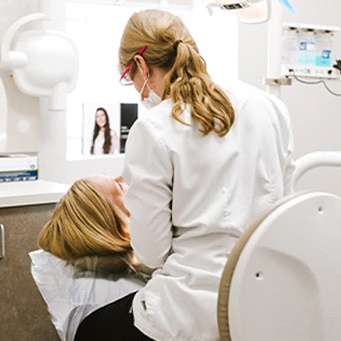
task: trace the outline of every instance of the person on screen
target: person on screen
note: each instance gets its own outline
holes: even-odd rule
[[[100,107],[96,109],[95,118],[95,122],[93,131],[92,142],[90,150],[90,154],[94,155],[109,154],[114,154],[117,150],[118,139],[117,134],[114,129],[110,129],[110,122],[108,114],[105,108]]]

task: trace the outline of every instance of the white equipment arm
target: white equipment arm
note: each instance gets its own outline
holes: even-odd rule
[[[305,155],[296,160],[296,169],[294,173],[294,178],[293,182],[294,188],[301,177],[308,171],[314,168],[327,166],[330,167],[341,167],[341,151],[321,151],[317,152],[313,152]]]

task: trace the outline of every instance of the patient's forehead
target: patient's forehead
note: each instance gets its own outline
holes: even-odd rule
[[[114,179],[104,174],[100,173],[96,173],[88,176],[84,178],[87,181],[93,186],[101,193],[105,194],[112,185],[112,182]]]
[[[110,205],[114,210],[120,209],[120,210],[125,216],[129,217],[129,212],[124,205],[123,198],[128,186],[126,184],[121,176],[114,177],[108,176],[104,174],[96,174],[85,177],[85,181],[86,179]]]

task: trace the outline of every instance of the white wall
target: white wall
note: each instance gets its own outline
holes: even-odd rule
[[[334,150],[341,151],[341,140],[340,136],[341,122],[341,97],[336,97],[327,92],[323,85],[306,85],[293,81],[292,86],[282,86],[279,91],[281,99],[286,103],[291,114],[295,143],[295,154],[296,158],[311,152],[325,150]],[[240,78],[261,88],[265,89],[264,80],[267,76],[267,54],[268,24],[254,25],[246,25],[240,24],[240,57],[239,72]],[[341,3],[333,0],[316,1],[312,3],[307,1],[291,0],[297,11],[297,14],[291,14],[283,8],[282,15],[283,21],[307,24],[341,26]],[[341,168],[317,168],[307,173],[300,181],[297,189],[317,188],[341,194]],[[334,36],[334,58],[341,59],[341,31]],[[341,94],[341,81],[328,81],[327,84],[336,92]],[[278,51],[269,51],[275,56]]]
[[[146,7],[114,6],[108,3],[104,4],[71,2],[66,4],[66,32],[78,45],[80,57],[80,69],[78,83],[75,89],[68,97],[67,119],[68,151],[69,156],[81,154],[82,140],[84,133],[82,129],[83,112],[82,103],[98,106],[111,107],[121,103],[140,102],[140,96],[133,87],[122,87],[118,81],[119,77],[117,70],[119,41],[125,25],[132,12]],[[205,6],[199,2],[197,6],[190,8],[176,8],[172,7],[168,9],[181,16],[190,30],[199,47],[201,53],[207,63],[209,72],[215,81],[223,86],[227,84],[231,78],[235,79],[238,75],[236,65],[238,64],[237,43],[237,19],[234,13],[217,10],[211,17]],[[119,119],[113,113],[112,117],[119,127]],[[207,37],[213,37],[224,43],[216,44],[216,40],[212,39],[208,40]],[[144,112],[145,108],[139,104],[139,113]]]
[[[38,152],[39,160],[39,178],[45,180],[69,183],[84,175],[99,172],[116,175],[120,173],[124,158],[123,155],[88,157],[75,153],[67,155],[67,141],[69,137],[80,138],[81,128],[81,103],[87,100],[111,101],[113,97],[123,98],[122,89],[117,89],[116,53],[112,53],[113,48],[108,51],[100,51],[96,48],[88,50],[95,53],[88,58],[89,63],[85,65],[81,57],[81,67],[84,71],[76,88],[69,96],[67,113],[63,111],[55,112],[48,110],[48,103],[46,99],[30,98],[21,94],[14,85],[10,74],[5,75],[6,87],[9,103],[7,131],[9,135],[7,146],[7,151],[14,152]],[[223,85],[229,80],[237,77],[237,27],[235,17],[228,13],[217,12],[214,16],[210,17],[205,7],[201,3],[199,7],[188,14],[182,5],[180,13],[191,30],[208,65],[209,72],[215,80]],[[15,6],[12,1],[12,6],[7,7],[5,13],[10,17],[14,15],[13,20],[36,10],[36,0],[26,0],[30,6],[23,11]],[[120,35],[119,30],[114,27],[110,27],[111,35],[103,37],[103,34],[93,32],[97,37],[101,37],[105,44],[111,44],[117,50]],[[84,24],[91,14],[80,7],[80,3],[75,2],[72,6],[74,7],[69,23],[75,24],[79,13]],[[60,24],[64,9],[64,1],[53,2],[56,28],[63,30]],[[78,41],[82,45],[92,43],[88,40],[89,34],[82,33],[82,38]],[[115,22],[109,15],[92,11],[100,18]],[[16,128],[25,124],[31,127],[25,132],[21,132]],[[110,10],[113,17],[119,7],[113,6]],[[104,58],[113,67],[104,69]],[[101,21],[97,24],[105,30],[109,27]],[[73,28],[73,33],[80,31],[76,24]],[[0,29],[1,32],[8,27],[6,22]],[[92,96],[95,88],[100,97]],[[126,11],[134,12],[137,8],[131,8]],[[217,38],[222,42],[216,45]],[[91,7],[85,0],[84,4]],[[106,76],[109,80],[103,82]],[[233,19],[235,24],[230,24]],[[207,25],[202,25],[203,20]],[[175,10],[171,7],[167,10]]]
[[[8,106],[6,113],[1,112],[0,131],[6,131],[7,135],[6,143],[1,145],[1,152],[17,152],[22,153],[29,152],[38,153],[39,159],[39,178],[45,180],[70,183],[82,175],[101,171],[115,174],[119,173],[123,158],[105,158],[95,159],[90,162],[86,160],[76,160],[69,162],[66,156],[67,135],[66,130],[66,111],[48,111],[48,102],[46,98],[40,99],[22,94],[15,85],[10,71],[2,71],[0,75],[5,87]],[[38,5],[37,0],[26,0],[19,3],[15,0],[8,0],[0,2],[1,17],[0,24],[0,43],[4,34],[13,22],[24,16],[38,11]],[[53,2],[53,20],[45,23],[35,23],[27,25],[22,29],[43,27],[64,31],[64,1]]]
[[[37,99],[20,94],[13,84],[10,75],[3,75],[8,94],[10,118],[8,132],[22,128],[21,138],[9,140],[10,151],[39,151],[40,167],[40,178],[68,183],[83,175],[99,171],[111,174],[116,174],[120,172],[123,161],[123,156],[117,156],[97,157],[90,161],[81,158],[68,160],[66,156],[66,121],[65,112],[54,113],[47,110],[44,101],[40,104],[41,110]],[[309,152],[326,149],[331,150],[341,150],[341,140],[339,131],[341,126],[340,97],[335,97],[328,93],[322,85],[307,86],[294,82],[292,86],[280,88],[281,97],[287,105],[291,113],[295,140],[295,157],[297,158]],[[239,24],[239,59],[237,64],[240,78],[265,90],[264,80],[267,75],[267,48],[268,24],[253,25]],[[306,1],[291,0],[297,10],[297,15],[292,15],[283,10],[283,20],[294,22],[325,25],[340,25],[341,3],[333,0],[316,1],[313,6]],[[230,45],[230,39],[238,32],[218,29],[214,31],[203,24],[200,28],[200,38],[208,37],[207,45],[203,54],[211,50],[213,55],[208,58],[209,64],[216,59],[216,69],[223,68],[229,63],[226,54],[234,52]],[[309,173],[302,179],[299,188],[321,187],[341,194],[341,169],[320,169]],[[335,36],[335,44],[334,57],[341,58],[341,32]],[[23,15],[22,11],[32,11],[32,5],[27,7],[18,6],[17,17]],[[6,20],[15,20],[15,14],[0,23],[0,39],[3,27],[9,24]],[[336,91],[341,92],[340,81],[334,81],[329,84]],[[233,72],[224,71],[227,77],[234,77]],[[1,10],[13,10],[12,5]],[[13,5],[16,0],[6,2]],[[35,4],[36,0],[32,0],[31,4]],[[31,2],[27,0],[25,5]]]

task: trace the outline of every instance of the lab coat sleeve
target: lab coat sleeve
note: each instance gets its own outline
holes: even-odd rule
[[[295,165],[293,155],[294,143],[293,134],[290,116],[288,109],[282,101],[278,101],[277,105],[281,111],[283,119],[283,124],[282,128],[283,136],[283,141],[284,147],[283,145],[284,155],[283,159],[284,161],[283,178],[284,186],[284,195],[289,195],[294,191],[293,184],[293,176],[295,169]]]
[[[293,177],[296,166],[295,165],[293,155],[293,137],[292,132],[290,129],[289,141],[288,145],[286,162],[284,172],[284,195],[286,195],[290,194],[294,191],[293,184]]]
[[[130,219],[130,231],[132,243],[136,258],[141,262],[152,268],[156,268],[162,266],[167,256],[171,250],[172,240],[172,227],[171,210],[173,169],[169,154],[159,129],[146,120],[137,120],[133,126],[129,134],[126,146],[126,156],[122,174],[129,187],[124,199],[125,205],[131,214]]]

